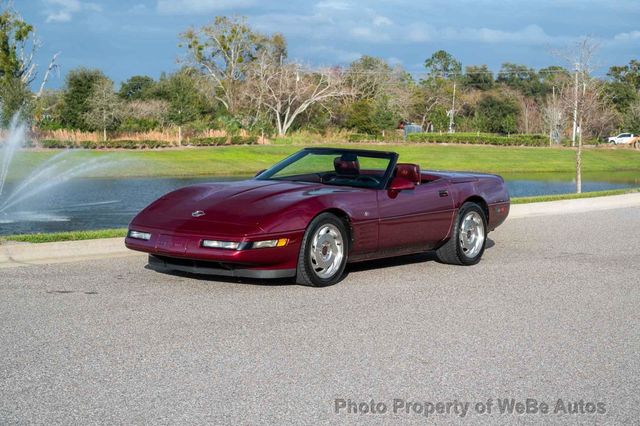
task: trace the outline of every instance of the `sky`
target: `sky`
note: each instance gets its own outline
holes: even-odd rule
[[[292,1],[240,0],[13,0],[13,6],[26,21],[35,25],[41,45],[36,59],[42,76],[51,57],[59,50],[60,75],[50,81],[49,87],[61,87],[66,72],[77,67],[99,68],[118,83],[134,75],[147,75],[158,78],[162,72],[176,71],[185,52],[179,46],[179,34],[188,28],[202,26],[218,15],[244,15],[252,27],[264,33],[281,32],[288,41],[290,59],[312,66],[347,64],[363,55],[379,56],[393,65],[400,65],[418,78],[424,71],[424,60],[440,48],[451,52],[464,66],[484,64],[496,72],[503,62],[521,63],[536,69],[554,64],[565,65],[556,53],[588,35],[599,43],[595,75],[604,76],[609,66],[625,64],[640,57],[640,0],[528,0],[451,0],[447,1],[407,0],[314,0]]]

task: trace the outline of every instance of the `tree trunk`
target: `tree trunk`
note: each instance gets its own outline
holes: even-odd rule
[[[582,145],[582,125],[579,126],[580,132],[578,136],[577,148],[576,159],[576,193],[582,193],[581,165]]]
[[[178,126],[178,146],[182,146],[182,127],[180,126]]]
[[[103,110],[103,140],[105,143],[107,139],[106,126],[106,112],[107,111]]]

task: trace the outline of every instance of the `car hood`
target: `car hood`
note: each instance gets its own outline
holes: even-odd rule
[[[134,218],[131,225],[147,228],[174,229],[184,232],[196,232],[201,233],[203,229],[231,235],[245,235],[269,231],[268,223],[282,211],[294,209],[302,201],[341,192],[359,191],[355,188],[332,187],[320,184],[299,182],[247,180],[240,181],[193,185],[169,193],[152,203]]]

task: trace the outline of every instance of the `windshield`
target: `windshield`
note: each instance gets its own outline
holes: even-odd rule
[[[368,188],[383,188],[391,174],[395,161],[395,154],[391,153],[379,152],[358,151],[334,149],[305,149],[295,154],[262,173],[256,178],[260,180],[283,180],[318,183],[330,185],[349,186]]]

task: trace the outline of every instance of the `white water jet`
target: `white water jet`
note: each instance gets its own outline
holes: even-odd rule
[[[18,113],[11,120],[7,135],[3,142],[1,151],[2,155],[2,159],[0,171],[0,198],[3,192],[5,183],[7,178],[11,162],[15,153],[22,145],[26,138],[26,126],[24,123],[20,123]]]
[[[28,174],[25,178],[14,184],[9,192],[5,187],[14,156],[27,140],[27,126],[19,121],[17,113],[13,118],[0,147],[0,223],[13,223],[23,221],[64,221],[68,218],[45,213],[47,209],[43,212],[19,211],[9,211],[22,203],[39,195],[72,179],[82,177],[101,169],[115,166],[116,162],[104,157],[94,158],[80,163],[73,155],[70,150],[63,151],[46,160]]]

